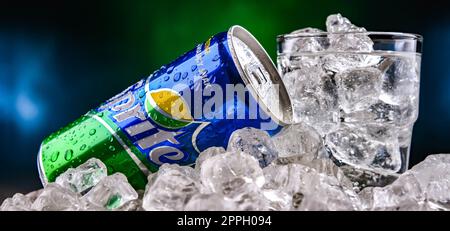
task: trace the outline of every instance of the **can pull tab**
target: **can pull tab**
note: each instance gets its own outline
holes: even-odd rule
[[[253,65],[249,64],[251,65],[247,65],[247,71],[253,80],[256,80],[259,85],[264,84],[268,82],[268,79],[264,71],[262,71],[261,66],[257,65]]]

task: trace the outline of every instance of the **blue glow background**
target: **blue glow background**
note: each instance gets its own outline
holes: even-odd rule
[[[239,24],[250,30],[260,41],[272,57],[276,57],[274,36],[308,26],[322,28],[327,15],[338,12],[350,18],[355,24],[364,26],[369,30],[410,32],[422,34],[425,38],[422,64],[420,114],[414,131],[411,159],[411,165],[423,160],[428,154],[450,152],[449,132],[450,124],[450,7],[436,3],[425,3],[410,1],[395,2],[382,0],[376,1],[306,1],[302,0],[272,1],[244,1],[232,0],[217,2],[202,0],[193,2],[161,1],[134,1],[128,4],[123,1],[101,1],[94,3],[56,3],[41,1],[35,4],[6,1],[0,2],[0,200],[17,192],[27,192],[40,187],[36,165],[36,155],[41,141],[52,132],[72,121],[84,113],[193,47],[215,33],[226,30],[230,25]]]

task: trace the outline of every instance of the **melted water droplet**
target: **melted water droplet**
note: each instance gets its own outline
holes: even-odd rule
[[[66,161],[70,161],[72,159],[73,155],[73,151],[70,149],[68,149],[65,153],[64,157]]]
[[[57,160],[59,156],[59,151],[54,152],[51,156],[51,159],[49,159],[53,162],[57,161]]]
[[[175,82],[179,81],[181,77],[181,73],[179,72],[174,75],[174,80]]]
[[[82,151],[86,148],[86,144],[83,144],[80,148],[81,152]]]
[[[95,134],[96,133],[96,129],[92,129],[89,131],[89,135],[91,135],[91,136]]]
[[[173,66],[172,66],[168,68],[166,73],[168,74],[172,73],[172,72],[174,68]]]
[[[182,76],[182,79],[186,79],[188,75],[188,72],[184,72]]]

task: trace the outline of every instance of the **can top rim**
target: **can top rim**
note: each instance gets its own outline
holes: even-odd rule
[[[244,28],[238,25],[233,25],[228,32],[228,44],[234,62],[238,70],[238,71],[244,82],[249,88],[249,92],[257,101],[265,112],[273,119],[280,124],[284,125],[292,123],[293,117],[292,104],[288,93],[275,65],[267,53],[258,41]],[[251,80],[252,77],[246,72],[237,56],[233,42],[235,37],[237,38],[246,44],[258,59],[269,74],[271,82],[271,84],[277,84],[279,92],[279,101],[281,108],[281,113],[276,113],[268,107],[268,103],[264,101],[261,92],[257,91]]]

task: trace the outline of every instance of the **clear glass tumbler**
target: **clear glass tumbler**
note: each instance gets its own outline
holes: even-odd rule
[[[422,36],[413,34],[385,32],[324,33],[305,33],[280,35],[277,39],[278,47],[278,67],[292,100],[295,122],[303,122],[315,128],[322,136],[327,155],[331,158],[350,175],[365,186],[385,184],[374,176],[395,176],[407,170],[413,126],[418,116],[420,72]]]

